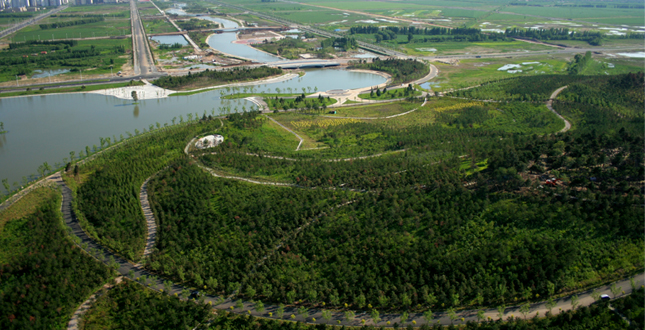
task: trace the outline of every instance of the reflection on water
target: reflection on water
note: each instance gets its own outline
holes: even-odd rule
[[[154,36],[149,38],[161,44],[172,45],[177,43],[182,45],[183,46],[188,45],[188,41],[182,36],[184,35],[171,35],[167,36]]]
[[[133,115],[134,113],[134,118],[138,118],[139,116],[140,110],[138,105],[135,105]]]

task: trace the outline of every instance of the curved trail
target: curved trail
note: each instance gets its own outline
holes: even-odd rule
[[[156,242],[157,224],[154,214],[151,209],[148,197],[148,193],[147,189],[149,181],[154,175],[144,181],[140,189],[139,198],[141,207],[144,217],[146,221],[147,231],[146,243],[143,255],[143,259],[149,257],[153,250]]]
[[[85,313],[91,308],[94,303],[101,295],[99,295],[101,289],[106,289],[108,290],[113,288],[114,286],[119,284],[124,278],[120,276],[115,279],[115,285],[111,284],[105,284],[80,305],[73,314],[68,324],[67,329],[70,330],[76,330],[80,329],[79,325],[82,318]]]
[[[546,107],[564,121],[565,125],[565,127],[557,133],[563,133],[567,131],[571,128],[571,126],[570,122],[554,110],[552,106],[553,100],[557,98],[558,94],[563,90],[567,88],[569,86],[563,86],[554,91],[551,95],[549,99],[546,103]]]
[[[146,281],[148,288],[159,291],[163,288],[163,280],[158,278],[154,274],[138,265],[133,264],[108,250],[88,236],[82,229],[72,209],[72,192],[62,179],[59,172],[50,179],[61,187],[63,198],[61,208],[65,225],[71,228],[71,233],[80,239],[81,244],[87,244],[95,256],[106,263],[108,259],[114,260],[118,266],[117,271],[123,275],[131,274],[135,279],[144,276],[155,276],[155,277]],[[342,312],[333,312],[332,317],[329,321],[322,319],[322,310],[314,308],[309,311],[310,317],[306,319],[299,315],[295,307],[289,307],[284,310],[285,316],[296,315],[292,320],[313,323],[311,318],[316,318],[316,323],[357,326],[361,325],[360,319],[365,319],[368,325],[374,324],[366,312],[358,313],[354,320],[349,321],[345,319]],[[238,313],[250,314],[259,317],[277,319],[277,306],[267,306],[263,312],[258,312],[253,309],[254,303],[244,302],[242,310],[233,310]],[[217,309],[228,309],[236,304],[232,299],[225,299],[215,296],[205,295],[205,301]],[[571,309],[571,297],[565,297],[557,300],[553,312],[557,313]],[[477,321],[477,310],[465,310],[457,313],[458,318],[464,318],[465,322],[472,321]],[[393,323],[400,322],[400,314],[386,314],[381,316],[381,321],[375,325],[385,326],[387,321]],[[543,302],[531,305],[531,311],[528,317],[533,317],[538,313],[543,316],[547,309]],[[592,303],[591,290],[579,294],[579,306],[586,306]],[[445,313],[435,313],[433,321],[445,325],[453,323]],[[615,284],[628,294],[632,292],[629,279],[624,279]],[[416,321],[416,327],[427,323],[420,313],[410,315],[408,322]],[[519,306],[507,308],[503,317],[505,318],[515,314],[519,315]],[[645,272],[635,276],[636,288],[645,284]],[[180,293],[187,287],[174,284],[170,288],[170,294]],[[497,319],[497,309],[485,309],[485,316]],[[596,289],[601,294],[611,294],[609,285],[603,285]]]
[[[418,107],[408,111],[401,113],[393,115],[382,117],[341,117],[337,116],[321,115],[321,117],[333,118],[342,119],[352,119],[369,120],[388,119],[395,118],[401,116],[407,115],[415,111],[424,106],[427,102],[427,98],[428,97],[424,98],[424,102]]]
[[[265,115],[265,117],[266,117],[283,128],[297,137],[300,141],[298,145],[295,150],[298,152],[301,146],[304,141],[302,137],[301,137],[296,133],[282,124],[277,121],[269,116]]]

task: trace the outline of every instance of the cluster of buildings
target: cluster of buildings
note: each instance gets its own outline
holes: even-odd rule
[[[73,5],[87,5],[105,3],[114,3],[123,2],[126,0],[0,0],[0,11],[7,12],[17,12],[36,11],[45,7],[55,7],[68,4]]]

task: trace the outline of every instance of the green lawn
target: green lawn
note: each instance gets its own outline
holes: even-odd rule
[[[177,30],[167,19],[163,18],[157,19],[147,19],[141,20],[147,34],[156,34],[161,33],[176,32]]]
[[[16,92],[0,93],[0,98],[5,97],[34,95],[63,93],[84,92],[99,90],[104,89],[118,88],[130,86],[139,86],[144,84],[139,81],[133,81],[135,82],[104,84],[96,85],[80,86],[60,88],[50,89],[45,89],[41,90],[36,87],[30,87],[30,91],[24,90],[26,91]]]
[[[359,94],[359,98],[369,100],[387,100],[400,98],[404,98],[410,96],[420,96],[421,92],[415,90],[411,95],[405,96],[405,89],[396,89],[394,90],[388,90],[384,93],[382,93],[379,97],[375,91],[373,95],[370,93]]]
[[[42,40],[63,39],[72,38],[86,38],[112,36],[121,36],[130,34],[130,19],[106,19],[105,21],[87,24],[51,29],[43,30],[37,25],[31,25],[19,31],[11,37],[13,41]]]

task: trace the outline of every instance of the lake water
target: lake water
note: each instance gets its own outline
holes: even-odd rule
[[[10,98],[0,98],[0,119],[8,133],[0,135],[0,179],[8,178],[10,184],[22,181],[22,177],[37,174],[37,168],[45,162],[53,167],[58,163],[62,166],[70,151],[84,152],[86,146],[100,145],[100,137],[127,136],[127,132],[146,129],[152,124],[171,124],[173,119],[182,116],[186,119],[188,113],[224,115],[229,107],[231,112],[249,110],[253,104],[242,99],[234,100],[220,100],[220,89],[197,94],[153,100],[140,100],[136,106],[130,101],[102,95],[79,93]],[[304,86],[308,92],[336,89],[350,89],[377,85],[387,81],[383,76],[362,72],[353,72],[340,69],[311,69],[304,76],[270,84],[259,84],[253,87],[255,92],[276,92],[277,88],[283,93],[292,92],[301,93]],[[244,45],[230,43],[237,38],[234,32],[213,35],[209,41],[212,47],[233,55],[245,57],[260,62],[273,62],[281,59]],[[225,19],[211,18],[227,27],[237,27],[236,23]]]
[[[188,45],[188,41],[181,35],[170,35],[166,36],[154,36],[149,38],[161,44],[172,45],[176,43],[180,44],[183,46]]]
[[[44,78],[52,76],[54,76],[70,72],[70,70],[68,69],[56,69],[52,70],[34,70],[34,72],[38,72],[31,77],[32,79],[39,78]]]

